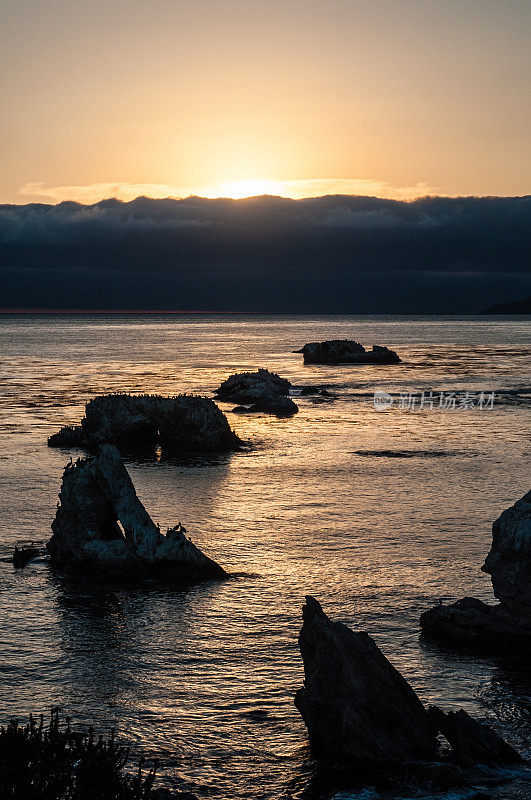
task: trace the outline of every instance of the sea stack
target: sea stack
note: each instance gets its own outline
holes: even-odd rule
[[[51,563],[71,573],[85,572],[108,578],[156,578],[184,585],[207,579],[227,578],[227,573],[215,562],[202,553],[187,537],[185,529],[179,524],[163,535],[153,521],[139,499],[117,448],[112,445],[102,445],[97,456],[78,460],[65,467],[56,515],[52,525],[53,534],[47,545]]]
[[[433,758],[436,747],[436,740],[426,710],[412,688],[381,652],[371,637],[362,632],[355,632],[342,623],[332,622],[325,613],[317,600],[308,595],[303,611],[303,623],[299,638],[299,646],[304,663],[305,685],[295,694],[295,704],[307,725],[312,753],[326,761],[367,768],[383,765],[401,764],[407,761]]]
[[[450,642],[480,649],[497,650],[514,647],[524,649],[527,653],[531,648],[531,490],[512,506],[504,511],[492,526],[492,547],[481,570],[491,575],[494,594],[500,601],[498,605],[488,605],[475,598],[464,598],[450,605],[439,605],[425,612],[420,619],[423,632],[433,637]]]
[[[517,763],[521,761],[520,755],[489,726],[474,719],[463,710],[446,712],[435,706],[426,709],[410,685],[390,663],[367,633],[355,632],[343,624],[331,621],[315,598],[307,595],[299,639],[299,645],[304,664],[305,685],[296,692],[295,703],[307,726],[312,754],[322,762],[355,770],[370,770],[429,762],[428,768],[440,767],[441,763],[468,766],[474,763],[488,764]],[[444,734],[452,748],[442,755],[437,738],[439,733]]]

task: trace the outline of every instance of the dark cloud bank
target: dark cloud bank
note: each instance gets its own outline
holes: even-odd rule
[[[338,313],[474,313],[497,302],[530,295],[530,226],[531,196],[518,198],[425,198],[410,203],[366,197],[330,196],[296,201],[272,197],[237,200],[190,198],[180,200],[139,198],[126,204],[112,199],[88,206],[67,202],[54,206],[39,204],[0,206],[0,307],[7,308],[129,309]]]

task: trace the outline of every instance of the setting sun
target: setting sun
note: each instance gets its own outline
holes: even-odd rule
[[[235,199],[240,199],[248,197],[263,195],[285,195],[285,189],[283,182],[264,179],[254,179],[250,178],[218,184],[210,187],[206,187],[197,192],[202,196],[211,198],[224,197]]]

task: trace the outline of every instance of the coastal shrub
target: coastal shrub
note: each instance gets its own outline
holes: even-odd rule
[[[93,729],[89,728],[87,733],[73,732],[68,717],[61,723],[58,709],[53,709],[49,723],[45,726],[43,715],[38,720],[31,716],[28,724],[22,727],[16,719],[0,729],[0,799],[5,800],[150,800],[157,764],[144,775],[142,759],[135,773],[130,775],[125,770],[129,757],[129,749],[117,744],[113,730],[108,741],[101,736],[96,737]]]

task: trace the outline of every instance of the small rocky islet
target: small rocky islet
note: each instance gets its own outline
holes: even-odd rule
[[[232,430],[226,417],[211,399],[190,395],[180,395],[173,397],[154,395],[109,394],[96,397],[86,404],[85,415],[78,426],[64,426],[59,432],[49,437],[48,447],[78,447],[91,450],[105,443],[116,445],[119,449],[132,450],[161,446],[164,451],[226,451],[237,450],[243,443]]]
[[[366,350],[359,342],[352,340],[327,340],[327,341],[307,343],[300,349],[293,352],[303,354],[304,364],[320,364],[324,365],[359,364],[391,365],[401,363],[401,359],[395,351],[383,346],[373,345],[371,350]]]
[[[216,398],[221,401],[239,404],[232,411],[236,413],[263,413],[270,414],[280,417],[288,417],[298,412],[298,407],[289,396],[292,386],[289,381],[266,369],[261,368],[254,372],[237,373],[228,377],[214,392]]]

